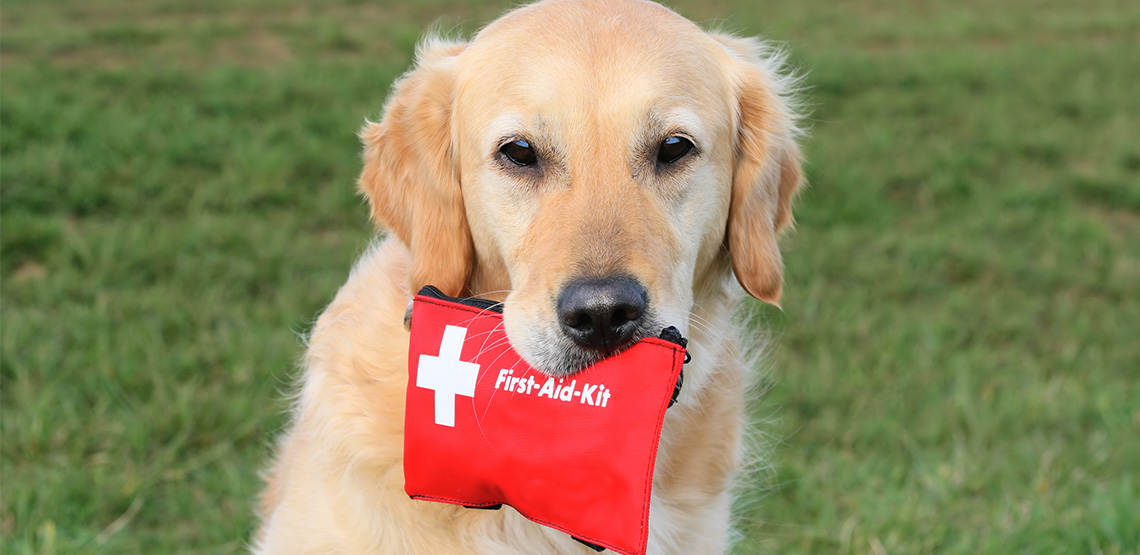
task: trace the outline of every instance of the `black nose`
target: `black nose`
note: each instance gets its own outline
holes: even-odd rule
[[[647,295],[645,289],[632,278],[622,276],[584,279],[571,282],[563,289],[558,299],[557,310],[562,329],[567,336],[580,346],[602,351],[616,350],[627,345],[631,339],[647,309]]]

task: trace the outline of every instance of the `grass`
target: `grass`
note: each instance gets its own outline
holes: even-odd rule
[[[759,475],[739,506],[740,553],[1140,553],[1140,235],[1140,43],[1140,7],[1125,1],[1020,0],[929,5],[890,0],[753,6],[749,1],[676,2],[678,10],[700,22],[784,41],[807,76],[812,135],[806,145],[811,186],[797,207],[798,231],[786,240],[786,312],[748,306],[778,339],[770,355],[771,392],[754,410],[775,439],[771,472]],[[298,337],[333,294],[372,232],[353,184],[359,167],[356,130],[365,117],[377,116],[389,83],[407,66],[416,39],[433,21],[466,33],[509,6],[504,1],[473,7],[457,0],[429,0],[395,5],[348,0],[310,4],[262,1],[48,2],[8,0],[0,14],[0,292],[0,551],[7,553],[242,552],[253,525],[251,506],[270,440],[283,424],[284,397],[302,349]]]

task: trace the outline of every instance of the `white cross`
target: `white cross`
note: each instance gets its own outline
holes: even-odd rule
[[[467,329],[462,327],[447,325],[443,333],[438,356],[420,354],[416,383],[417,387],[434,390],[435,424],[454,427],[455,423],[455,395],[461,395],[473,398],[480,364],[459,360]]]

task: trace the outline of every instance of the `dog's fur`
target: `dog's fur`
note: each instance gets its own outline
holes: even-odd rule
[[[689,338],[693,358],[679,404],[667,413],[654,475],[649,553],[718,553],[724,550],[729,526],[730,488],[741,454],[745,377],[731,321],[732,310],[744,292],[769,303],[779,303],[783,270],[776,235],[791,222],[790,205],[802,180],[796,122],[778,57],[760,41],[708,33],[664,7],[641,0],[549,0],[511,11],[465,43],[428,38],[419,46],[415,67],[396,83],[381,121],[363,127],[364,166],[359,182],[374,217],[391,232],[364,254],[312,332],[291,427],[282,438],[259,505],[263,523],[254,541],[258,553],[590,553],[567,535],[532,523],[511,509],[480,511],[409,499],[403,490],[402,435],[408,340],[402,317],[414,290],[431,283],[451,295],[478,295],[504,302],[506,332],[515,348],[536,368],[553,375],[573,373],[592,357],[560,332],[555,304],[561,290],[571,279],[624,275],[643,285],[649,301],[645,327],[675,325]],[[671,135],[689,139],[696,147],[676,163],[662,165],[656,157],[658,145]],[[529,167],[514,166],[499,149],[517,138],[529,141],[540,161]]]

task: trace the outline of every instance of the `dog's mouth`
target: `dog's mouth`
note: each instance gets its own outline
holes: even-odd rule
[[[553,302],[553,318],[525,314],[525,310],[513,310],[511,299],[507,300],[506,322],[507,332],[516,351],[534,368],[548,375],[562,377],[573,375],[605,358],[619,354],[645,337],[656,335],[662,328],[652,309],[647,291],[636,279],[625,275],[573,279],[562,287]]]
[[[606,358],[617,355],[629,348],[645,337],[653,335],[649,330],[651,325],[640,326],[623,343],[608,345],[601,349],[581,346],[553,326],[534,330],[527,334],[527,338],[518,341],[512,340],[512,345],[527,363],[540,372],[553,377],[568,377],[578,373]]]
[[[433,286],[426,286],[418,293],[424,296],[460,303],[486,311],[503,314],[506,332],[512,346],[531,367],[551,377],[566,377],[574,375],[606,358],[617,355],[647,337],[656,337],[664,328],[650,306],[648,295],[635,279],[624,276],[575,280],[564,286],[555,302],[554,318],[529,317],[509,298],[505,303],[477,297],[451,298]],[[405,326],[410,329],[412,306],[410,302],[405,315]]]

